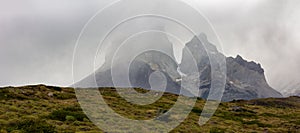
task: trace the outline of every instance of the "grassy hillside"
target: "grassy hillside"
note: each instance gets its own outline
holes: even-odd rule
[[[0,88],[0,133],[13,132],[99,132],[103,132],[90,122],[82,111],[77,102],[73,88],[67,88],[53,87],[41,85],[36,86],[12,87]],[[253,100],[249,101],[235,101],[221,104],[215,114],[208,123],[200,127],[197,123],[205,101],[198,98],[196,105],[186,120],[171,132],[210,132],[214,133],[229,132],[300,132],[300,97],[289,97],[291,98],[273,99],[275,98]],[[153,118],[161,111],[168,110],[176,102],[177,96],[172,94],[165,94],[160,100],[153,104],[145,106],[141,106],[130,104],[119,96],[115,89],[111,88],[104,88],[100,91],[106,101],[115,111],[124,116],[135,119],[143,120]],[[143,92],[144,90],[139,89],[137,90]]]

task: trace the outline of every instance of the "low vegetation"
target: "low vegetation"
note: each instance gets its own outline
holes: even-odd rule
[[[75,94],[74,89],[70,88],[53,87],[41,85],[35,86],[13,87],[0,88],[0,133],[12,132],[29,133],[80,132],[103,132],[95,126],[82,111],[77,101]],[[273,98],[245,101],[241,100],[231,102],[221,103],[214,116],[203,126],[198,125],[199,116],[205,103],[203,99],[198,99],[195,106],[185,121],[171,132],[208,132],[212,133],[235,132],[270,132],[268,133],[287,132],[296,133],[300,132],[300,97],[291,97],[278,99]],[[119,114],[132,119],[145,120],[154,118],[161,113],[164,113],[172,107],[176,101],[178,96],[166,93],[156,102],[152,104],[143,106],[133,104],[120,97],[114,88],[102,88],[100,91],[106,101],[111,108]],[[135,89],[141,93],[148,92],[141,89]]]

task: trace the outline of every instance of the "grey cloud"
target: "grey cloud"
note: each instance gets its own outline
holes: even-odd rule
[[[1,64],[0,75],[0,86],[30,84],[41,83],[65,86],[71,84],[72,80],[71,66],[73,50],[77,37],[86,21],[97,11],[105,6],[110,0],[93,1],[55,0],[51,1],[35,0],[24,1],[12,0],[0,0],[0,60]],[[300,16],[299,8],[300,2],[293,0],[246,0],[242,1],[238,0],[212,0],[210,1],[198,1],[200,9],[211,21],[220,37],[222,42],[225,55],[235,56],[239,54],[249,60],[254,60],[261,63],[265,69],[268,80],[275,89],[279,89],[292,81],[296,83],[300,82],[299,76],[300,60],[299,30]],[[186,41],[192,37],[187,37]],[[106,21],[110,21],[108,17]]]
[[[71,74],[72,55],[74,44],[81,29],[87,20],[98,10],[99,6],[97,6],[88,2],[62,2],[58,1],[46,2],[35,1],[5,1],[1,2],[0,25],[0,51],[1,55],[0,59],[1,63],[0,75],[0,86],[32,84],[41,83],[56,85],[63,85],[65,86],[71,84],[72,79]]]
[[[300,62],[299,55],[300,51],[299,38],[299,32],[295,29],[299,29],[300,23],[299,25],[300,20],[299,7],[300,3],[297,1],[285,1],[281,0],[277,1],[266,0],[255,3],[255,5],[249,8],[243,7],[231,12],[226,12],[226,11],[217,13],[208,10],[206,13],[211,19],[215,27],[223,42],[224,50],[225,54],[233,56],[240,54],[249,60],[254,60],[261,63],[266,70],[266,75],[271,86],[280,91],[283,87],[290,83],[291,80],[296,83],[300,82],[299,74]]]

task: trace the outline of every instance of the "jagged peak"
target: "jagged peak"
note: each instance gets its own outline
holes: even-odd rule
[[[201,33],[197,36],[204,41],[208,41],[207,35],[205,33]]]
[[[195,35],[192,39],[192,41],[203,41],[208,42],[208,38],[206,34],[204,33],[200,33],[199,35]]]
[[[218,52],[217,48],[214,44],[210,43],[206,34],[205,33],[201,33],[197,36],[194,36],[191,41],[187,44],[187,47],[192,48],[197,47],[201,49],[199,50],[203,50],[211,52]]]
[[[250,62],[244,59],[243,58],[242,56],[238,55],[237,54],[236,58],[231,57],[235,62],[249,69],[257,72],[262,74],[264,73],[264,69],[260,66],[262,65],[253,61],[250,61]]]

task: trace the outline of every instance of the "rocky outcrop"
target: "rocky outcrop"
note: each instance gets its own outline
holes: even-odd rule
[[[146,40],[147,43],[145,47],[151,46],[149,44],[153,43],[157,49],[158,48],[162,47],[164,53],[156,51],[148,51],[136,57],[129,68],[129,78],[131,85],[130,87],[138,87],[150,89],[149,78],[152,73],[158,71],[164,74],[167,82],[167,92],[178,94],[182,91],[184,95],[191,96],[196,95],[186,89],[194,86],[195,82],[199,82],[199,92],[198,97],[207,98],[210,90],[211,90],[211,71],[212,67],[210,58],[219,59],[226,59],[226,64],[227,70],[226,79],[225,91],[223,95],[222,101],[230,101],[236,99],[250,99],[272,97],[282,97],[281,94],[269,86],[265,78],[263,69],[260,64],[253,62],[249,62],[245,60],[240,56],[234,57],[226,57],[221,53],[217,49],[214,45],[210,43],[205,35],[201,33],[198,37],[194,37],[190,42],[188,42],[183,50],[183,55],[181,64],[177,64],[174,57],[172,45],[165,36],[157,36],[158,39]],[[125,77],[127,76],[125,72],[127,68],[121,63],[117,65],[113,65],[113,68],[108,68],[106,64],[96,72],[95,77],[92,75],[74,85],[77,87],[110,87],[114,86],[111,73],[112,70],[117,71],[115,77],[119,77],[118,81],[123,82],[124,79],[124,86],[116,86],[119,87],[127,87]],[[222,76],[220,68],[213,68],[217,76]],[[198,70],[192,68],[191,61],[196,63]],[[186,81],[192,82],[184,85],[182,89],[181,87],[182,80]],[[158,41],[161,44],[157,44]]]
[[[251,99],[258,98],[277,97],[282,97],[282,95],[278,92],[269,86],[265,78],[264,71],[259,64],[257,64],[253,62],[248,62],[241,57],[242,56],[238,56],[235,58],[230,57],[226,59],[227,65],[227,84],[225,90],[224,97],[222,97],[226,100],[235,99]]]
[[[183,51],[183,56],[182,63],[180,66],[181,70],[186,73],[190,76],[196,72],[190,72],[189,66],[187,62],[192,59],[188,53],[190,52],[197,62],[200,75],[199,80],[200,78],[201,84],[200,88],[201,92],[200,97],[206,98],[209,94],[211,78],[211,74],[210,57],[215,57],[215,59],[222,58],[226,58],[226,62],[227,70],[225,91],[222,100],[225,101],[229,101],[235,99],[250,99],[272,97],[281,97],[282,95],[278,92],[269,86],[265,78],[264,74],[264,70],[261,65],[254,62],[253,61],[249,62],[245,60],[239,55],[235,58],[231,57],[225,57],[222,53],[218,52],[217,48],[207,40],[207,37],[202,33],[198,38],[194,37],[186,46]]]

